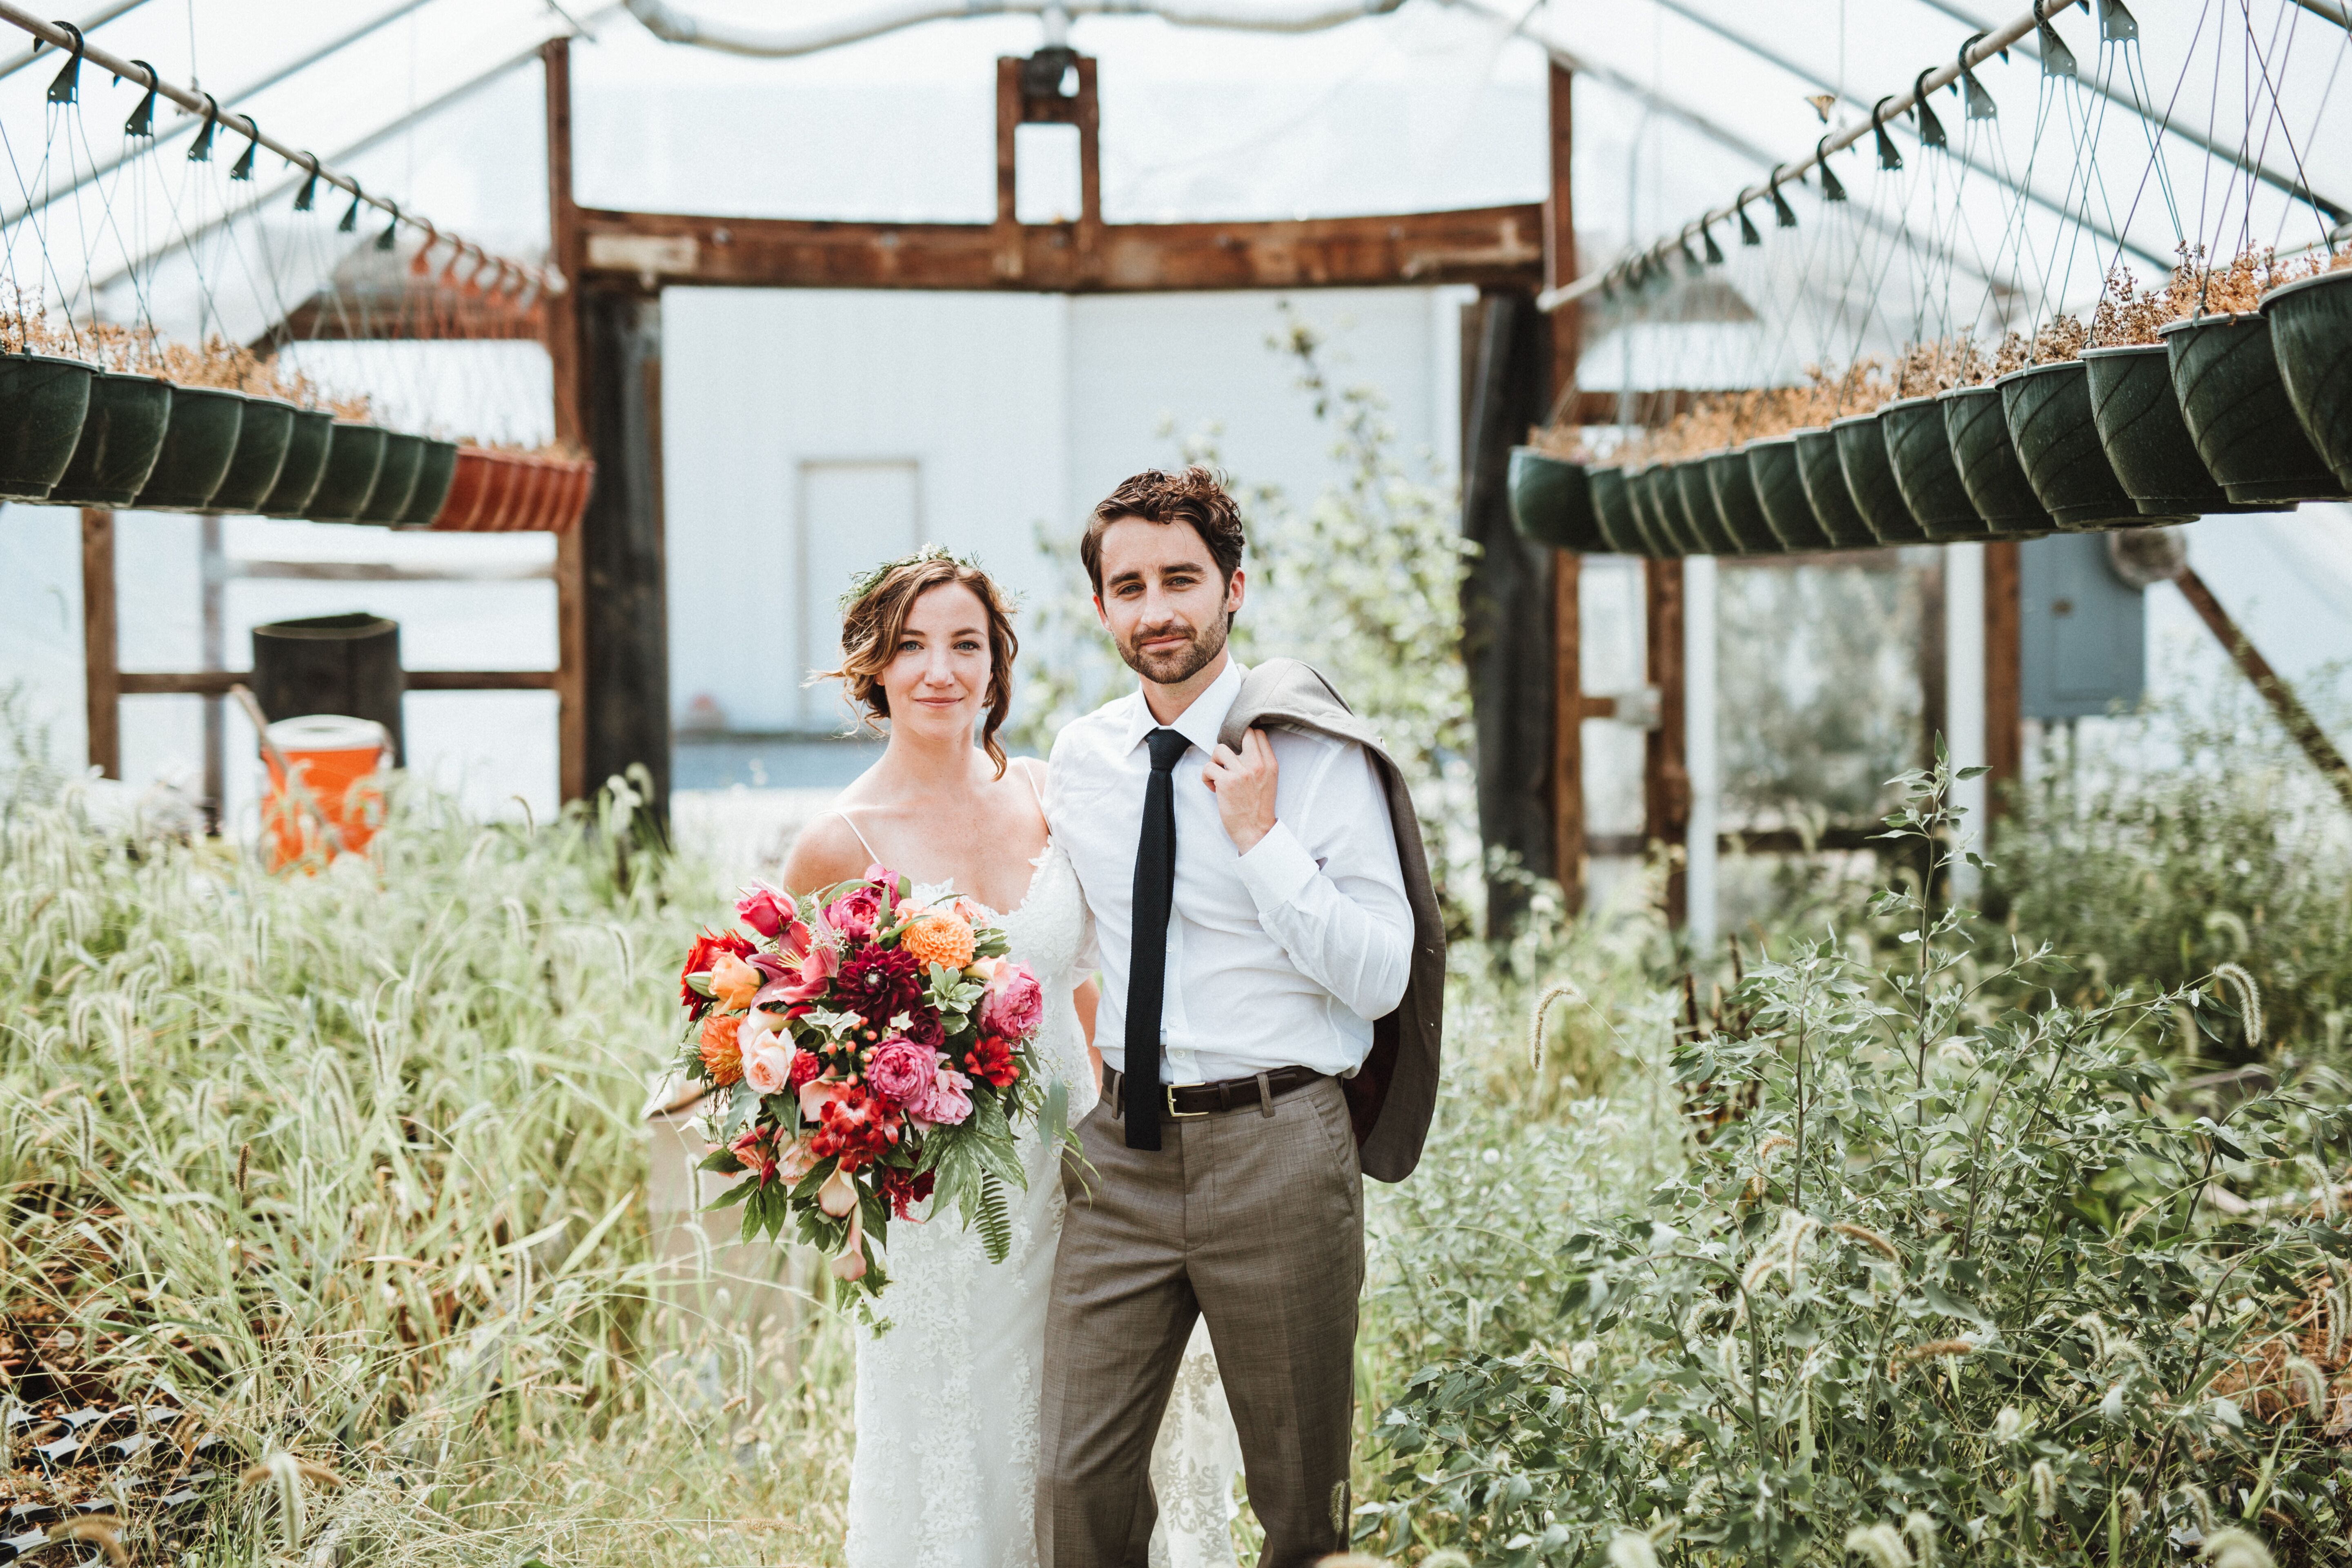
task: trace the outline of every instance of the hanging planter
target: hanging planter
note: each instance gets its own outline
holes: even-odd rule
[[[1630,484],[1654,540],[1660,544],[1663,557],[1679,558],[1698,552],[1685,531],[1678,498],[1673,495],[1669,465],[1654,463],[1635,476]]]
[[[424,437],[415,481],[406,506],[394,521],[393,526],[402,528],[424,528],[429,525],[443,508],[454,481],[458,448],[455,442]]]
[[[1835,438],[1840,466],[1855,503],[1879,543],[1927,542],[1927,534],[1908,508],[1895,475],[1879,417],[1875,413],[1834,420],[1830,428]]]
[[[81,361],[38,353],[0,353],[0,500],[46,500],[75,455],[90,401],[96,367]]]
[[[385,457],[387,432],[374,426],[337,420],[332,422],[322,476],[302,514],[311,521],[349,522],[357,521],[377,482]]]
[[[1947,430],[1942,404],[1935,395],[1896,400],[1883,406],[1878,415],[1891,467],[1905,501],[1930,541],[1940,542],[1980,540],[1990,531],[1959,477]]]
[[[526,459],[514,453],[493,450],[484,453],[484,494],[480,510],[473,526],[473,531],[510,531],[521,513],[527,489],[536,484],[536,470]]]
[[[1616,465],[1589,468],[1588,479],[1602,537],[1612,552],[1644,557],[1654,552],[1640,528],[1623,469]],[[583,486],[582,496],[583,511],[587,490]],[[589,465],[589,478],[593,484],[593,465]]]
[[[1753,488],[1769,529],[1784,549],[1794,553],[1826,548],[1831,542],[1818,521],[1803,485],[1793,435],[1756,440],[1742,447]]]
[[[149,479],[132,504],[138,510],[205,511],[226,475],[236,448],[247,401],[242,394],[218,387],[174,385],[164,439]]]
[[[1697,553],[1719,555],[1736,553],[1727,528],[1723,525],[1707,484],[1702,459],[1684,458],[1669,466],[1671,499],[1679,503],[1685,531],[1697,546]]]
[[[415,490],[424,457],[425,437],[393,431],[386,436],[383,459],[375,486],[359,512],[358,522],[383,525],[392,523],[404,513]]]
[[[556,491],[561,476],[554,464],[535,455],[515,454],[509,459],[516,470],[513,505],[503,524],[505,531],[543,531],[553,510]]]
[[[2243,504],[2347,499],[2347,492],[2305,434],[2280,376],[2266,318],[2249,312],[2177,321],[2158,330],[2168,347],[2173,385],[2197,450],[2231,500]]]
[[[296,518],[302,517],[325,472],[334,418],[330,411],[297,408],[290,423],[287,451],[276,482],[257,509],[266,517]]]
[[[1707,482],[1720,520],[1741,553],[1769,554],[1783,552],[1783,546],[1769,525],[1750,475],[1747,457],[1737,449],[1710,454],[1704,461]]]
[[[573,474],[572,489],[564,508],[552,524],[553,531],[562,533],[581,523],[593,491],[596,464],[591,459],[567,459]],[[1601,529],[1602,543],[1610,549],[1615,549],[1605,525]],[[1600,511],[1596,503],[1596,517]]]
[[[1584,466],[1526,447],[1514,447],[1509,453],[1507,485],[1508,508],[1514,527],[1522,538],[1539,546],[1589,552],[1605,551]],[[551,484],[542,526],[551,528],[567,512],[575,474],[569,460],[550,461]]]
[[[2157,521],[2143,514],[2124,488],[2101,443],[2091,404],[2086,365],[2077,359],[2030,366],[1998,378],[2006,421],[2029,482],[2061,530],[2076,531],[2137,526]]]
[[[207,506],[214,511],[238,514],[257,513],[274,489],[286,461],[297,411],[293,405],[273,398],[243,394],[246,404],[236,446],[226,476]]]
[[[2104,450],[2126,492],[2143,516],[2173,516],[2276,509],[2233,503],[2200,458],[2174,391],[2168,350],[2162,342],[2093,348],[2083,351],[2094,418]]]
[[[51,503],[114,509],[128,508],[146,484],[160,454],[168,425],[172,397],[172,384],[159,377],[101,370],[91,380],[89,405],[71,459],[47,498]]]
[[[447,531],[480,531],[478,525],[488,515],[487,504],[494,499],[493,486],[501,471],[495,452],[475,446],[458,446],[454,453],[452,479],[440,509],[428,524],[433,530]]]
[[[2339,268],[2283,285],[2265,295],[2259,309],[2270,323],[2272,342],[2281,377],[2308,439],[2333,471],[2339,486],[2352,490],[2352,268]]]
[[[1833,431],[1828,428],[1803,428],[1793,434],[1800,475],[1819,526],[1833,547],[1843,549],[1874,547],[1879,542],[1855,502],[1844,476]]]
[[[2056,525],[2030,484],[2011,440],[2000,389],[1990,384],[1955,388],[1939,395],[1948,441],[1958,476],[1990,534],[2013,538],[2037,536],[2054,531]]]

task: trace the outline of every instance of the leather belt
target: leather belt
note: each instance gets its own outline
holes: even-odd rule
[[[1162,1086],[1165,1113],[1172,1119],[1190,1119],[1254,1107],[1270,1118],[1274,1113],[1273,1100],[1321,1080],[1329,1075],[1301,1066],[1289,1066],[1256,1074],[1210,1082]],[[1123,1115],[1125,1075],[1105,1063],[1101,1093],[1110,1103],[1115,1117]]]

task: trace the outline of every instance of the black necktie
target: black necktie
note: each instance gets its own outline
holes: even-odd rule
[[[1133,880],[1131,953],[1125,1019],[1124,1121],[1127,1148],[1151,1151],[1160,1150],[1162,1088],[1160,1024],[1176,849],[1172,770],[1190,745],[1183,734],[1161,727],[1147,735],[1151,763]]]

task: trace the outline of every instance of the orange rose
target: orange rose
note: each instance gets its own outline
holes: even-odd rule
[[[714,1011],[705,1016],[699,1037],[699,1054],[712,1082],[719,1087],[729,1087],[740,1080],[742,1072],[739,1037],[742,1017],[739,1015]]]
[[[709,976],[710,988],[720,1007],[739,1013],[748,1009],[764,981],[760,970],[739,956],[730,953],[719,958],[713,964]]]
[[[925,966],[935,963],[951,970],[961,970],[972,962],[976,942],[971,926],[953,913],[933,909],[916,917],[902,933],[901,946]]]

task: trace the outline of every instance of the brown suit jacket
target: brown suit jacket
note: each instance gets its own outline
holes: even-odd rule
[[[1343,1081],[1364,1173],[1390,1184],[1403,1180],[1416,1166],[1435,1102],[1439,1080],[1446,942],[1414,808],[1401,773],[1375,736],[1317,670],[1299,659],[1271,658],[1249,669],[1219,734],[1220,743],[1238,751],[1247,729],[1290,727],[1356,742],[1367,751],[1386,795],[1414,926],[1412,956],[1406,991],[1397,1010],[1374,1023],[1374,1045],[1358,1075]]]

